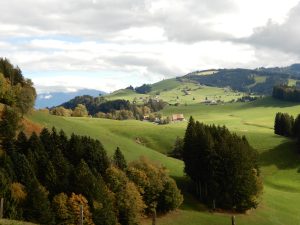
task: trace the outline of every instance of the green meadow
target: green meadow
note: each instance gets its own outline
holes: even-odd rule
[[[132,90],[124,89],[118,90],[104,97],[109,100],[123,99],[131,101],[135,100],[136,102],[141,103],[145,99],[150,97],[164,100],[170,104],[194,104],[199,103],[206,100],[206,99],[211,100],[228,102],[234,99],[242,98],[243,93],[239,92],[235,92],[227,88],[210,87],[208,86],[200,85],[197,83],[192,82],[186,79],[184,82],[177,81],[175,78],[161,81],[152,85],[151,93],[143,94],[139,94]]]
[[[196,119],[208,124],[226,125],[231,131],[247,137],[251,145],[259,151],[261,170],[264,182],[264,190],[259,207],[243,215],[236,215],[236,221],[238,225],[267,225],[271,224],[294,225],[300,224],[300,211],[299,207],[300,197],[300,157],[295,144],[292,140],[274,135],[273,130],[274,117],[276,112],[286,112],[296,116],[300,111],[300,105],[276,100],[268,97],[253,102],[243,103],[228,103],[221,105],[207,105],[198,103],[167,107],[162,111],[164,115],[169,115],[182,112],[187,120],[191,115]],[[28,118],[46,127],[54,126],[59,129],[63,129],[69,135],[73,132],[77,134],[90,136],[101,140],[110,155],[118,145],[124,153],[128,161],[144,156],[161,163],[167,168],[180,185],[185,178],[183,171],[183,162],[166,156],[171,149],[177,135],[183,137],[187,122],[172,123],[167,125],[158,125],[146,122],[132,120],[120,121],[92,118],[78,118],[53,116],[43,112],[35,112]],[[192,225],[196,224],[207,225],[222,225],[231,224],[229,213],[212,213],[184,190],[185,200],[180,210],[158,218],[157,224],[162,225],[172,224],[177,225],[187,224]],[[151,224],[151,220],[144,220],[143,224]],[[174,90],[174,82],[171,90]]]
[[[24,222],[20,221],[8,220],[4,219],[0,219],[0,224],[3,225],[35,225],[32,223]]]

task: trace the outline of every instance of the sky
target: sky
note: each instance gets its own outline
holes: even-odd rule
[[[39,94],[57,91],[72,91],[83,88],[91,88],[109,92],[132,85],[138,86],[144,83],[153,83],[161,80],[184,75],[192,71],[216,68],[250,68],[278,66],[285,66],[300,62],[300,2],[295,0],[162,0],[18,0],[0,0],[0,57],[6,57],[14,64],[21,68],[25,77],[32,79]]]

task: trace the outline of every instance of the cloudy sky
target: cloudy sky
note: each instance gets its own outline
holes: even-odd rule
[[[32,79],[40,93],[58,90],[72,90],[80,88],[93,88],[109,92],[130,85],[136,86],[146,83],[152,83],[160,80],[185,74],[195,70],[214,68],[231,68],[238,67],[253,68],[263,66],[285,66],[300,61],[300,2],[295,0],[158,0],[24,0],[0,0],[0,56],[9,58],[13,64],[17,64],[22,69],[25,76]]]

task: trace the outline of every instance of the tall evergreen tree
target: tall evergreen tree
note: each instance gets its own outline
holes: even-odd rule
[[[118,149],[116,149],[113,157],[113,161],[115,165],[116,166],[120,169],[124,171],[127,167],[127,163],[124,156],[121,151],[119,147],[116,148]]]
[[[24,209],[24,216],[27,220],[35,223],[51,225],[54,224],[54,217],[52,209],[50,203],[48,199],[48,194],[47,190],[36,181],[32,183],[32,184],[28,189],[28,194]]]

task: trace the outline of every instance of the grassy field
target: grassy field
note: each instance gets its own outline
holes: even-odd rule
[[[0,219],[0,225],[33,225],[35,224],[31,223],[19,221],[12,220]]]
[[[261,168],[264,181],[264,192],[261,203],[258,209],[252,211],[245,215],[237,215],[237,225],[267,225],[271,224],[294,225],[300,224],[300,211],[299,207],[300,197],[300,159],[293,142],[288,139],[273,134],[273,125],[275,112],[287,112],[294,115],[300,114],[300,105],[274,100],[270,97],[253,102],[218,105],[190,104],[191,105],[169,106],[162,111],[166,116],[175,113],[183,113],[187,119],[191,114],[198,120],[207,123],[213,123],[227,126],[232,131],[247,137],[251,145],[259,151]],[[184,177],[182,162],[160,154],[170,151],[176,136],[183,136],[187,123],[183,122],[166,125],[155,125],[147,122],[133,121],[118,121],[102,119],[84,118],[67,118],[51,116],[41,112],[35,112],[29,119],[48,127],[56,126],[58,128],[62,128],[69,134],[73,132],[84,135],[88,135],[100,139],[110,154],[119,145],[129,161],[144,155],[149,158],[159,161],[167,167],[172,175],[179,181]],[[158,219],[157,224],[162,225],[172,224],[177,225],[185,224],[218,225],[230,224],[230,215],[209,212],[189,195],[185,193],[185,200],[180,210]],[[150,220],[145,220],[143,224],[151,224]]]
[[[155,97],[163,100],[171,104],[179,103],[180,104],[188,104],[188,105],[202,102],[206,99],[213,100],[220,100],[226,102],[228,102],[234,99],[241,98],[244,94],[239,92],[234,92],[226,88],[222,88],[203,86],[196,83],[191,82],[187,81],[181,82],[174,79],[167,79],[154,84],[150,93],[146,94],[139,94],[131,90],[124,89],[116,91],[104,97],[109,100],[122,99],[131,101],[135,100],[139,103],[143,102],[147,97]]]

